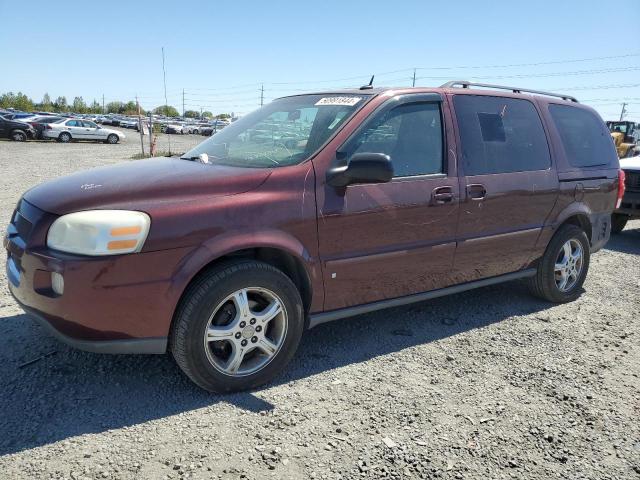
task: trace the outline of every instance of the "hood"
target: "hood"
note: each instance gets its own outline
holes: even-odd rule
[[[640,156],[633,156],[635,157],[621,158],[619,161],[621,169],[626,170],[640,171]]]
[[[76,211],[92,209],[123,208],[144,210],[146,206],[160,203],[185,201],[201,196],[208,198],[232,195],[252,190],[262,184],[270,174],[270,169],[244,168],[215,165],[206,165],[198,162],[165,157],[135,161],[79,172],[44,183],[33,188],[26,193],[23,198],[41,210],[60,215]]]

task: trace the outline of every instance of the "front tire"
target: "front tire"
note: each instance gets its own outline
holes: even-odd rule
[[[63,143],[68,143],[70,142],[72,138],[70,134],[66,132],[64,132],[59,135],[58,140]]]
[[[580,295],[588,270],[590,258],[590,247],[588,239],[584,231],[575,225],[566,224],[559,229],[549,243],[545,252],[538,265],[536,275],[529,280],[529,286],[532,294],[548,301],[556,303],[566,303],[577,299]]]
[[[279,373],[292,358],[299,344],[304,328],[303,306],[299,292],[293,283],[284,273],[268,264],[251,260],[228,264],[224,264],[206,271],[188,287],[176,312],[170,336],[170,349],[178,365],[191,380],[205,390],[222,393],[250,389],[266,383]]]
[[[117,135],[115,134],[109,134],[107,138],[107,143],[112,144],[117,144],[119,139]]]
[[[611,233],[616,234],[620,233],[625,227],[629,218],[628,216],[623,214],[613,213],[611,220]]]

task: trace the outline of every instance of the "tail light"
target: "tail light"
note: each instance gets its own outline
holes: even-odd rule
[[[621,203],[625,192],[625,174],[624,170],[620,169],[619,171],[618,178],[618,185],[617,198],[615,207],[616,209],[620,208]]]

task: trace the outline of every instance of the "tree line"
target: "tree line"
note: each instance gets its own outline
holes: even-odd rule
[[[89,104],[80,96],[76,96],[70,104],[65,96],[59,96],[53,101],[47,92],[40,102],[35,102],[29,97],[21,92],[16,93],[8,92],[0,95],[0,108],[6,109],[11,108],[27,112],[34,111],[41,111],[61,113],[71,112],[82,114],[96,114],[109,113],[127,115],[134,115],[138,113],[137,103],[132,100],[127,102],[117,101],[111,101],[103,106],[95,99]],[[181,115],[175,107],[168,105],[162,105],[151,110],[155,114],[176,117]],[[209,111],[199,112],[192,110],[186,110],[184,116],[190,118],[214,118],[213,113]],[[215,116],[215,118],[228,118],[228,114],[223,113]],[[140,114],[146,114],[144,109],[140,107]]]

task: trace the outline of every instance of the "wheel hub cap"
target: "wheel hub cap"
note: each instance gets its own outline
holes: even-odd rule
[[[566,292],[572,289],[578,283],[583,266],[584,251],[580,242],[575,239],[571,239],[563,244],[557,256],[554,270],[556,286],[562,292]]]
[[[281,300],[274,292],[260,287],[252,287],[239,290],[230,295],[215,307],[211,315],[204,336],[205,351],[210,362],[218,371],[231,376],[244,376],[252,374],[262,369],[276,356],[283,344],[287,333],[288,319],[287,313]]]

